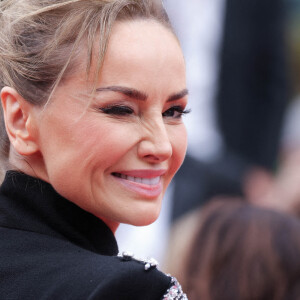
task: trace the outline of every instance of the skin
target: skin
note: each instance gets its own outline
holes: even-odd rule
[[[97,88],[96,96],[90,101],[88,96],[89,86],[85,79],[85,66],[79,67],[76,72],[58,87],[52,99],[45,109],[33,106],[24,101],[9,88],[3,88],[2,99],[9,136],[13,147],[11,157],[17,167],[29,174],[40,178],[52,184],[58,193],[84,209],[99,217],[115,232],[120,222],[135,225],[147,225],[156,220],[159,214],[163,195],[168,185],[183,161],[187,144],[186,130],[181,117],[181,111],[185,109],[187,102],[184,59],[178,41],[170,31],[159,23],[148,19],[115,24],[112,32]],[[160,180],[153,185],[133,182],[127,179],[120,178],[121,174]],[[18,161],[14,153],[25,155],[30,168]],[[12,134],[14,125],[22,128]],[[17,104],[13,103],[18,101],[21,112],[17,113]],[[11,129],[9,119],[15,120]],[[9,111],[14,111],[14,117],[10,117]]]

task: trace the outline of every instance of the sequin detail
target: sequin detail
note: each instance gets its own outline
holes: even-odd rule
[[[168,275],[171,279],[171,286],[167,291],[167,293],[163,296],[162,300],[188,300],[187,295],[183,293],[181,285],[179,283],[176,278],[171,276],[168,273],[167,277]]]
[[[142,259],[140,258],[135,257],[133,253],[124,251],[124,252],[118,254],[118,258],[119,256],[123,261],[127,261],[134,260],[140,263],[144,264],[144,269],[147,271],[151,269],[152,268],[157,268],[158,264],[158,262],[153,258]]]

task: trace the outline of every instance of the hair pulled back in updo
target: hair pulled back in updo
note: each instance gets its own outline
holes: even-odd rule
[[[5,85],[13,88],[27,101],[35,105],[45,105],[58,85],[72,72],[76,66],[79,50],[85,49],[87,54],[86,68],[87,76],[90,72],[91,60],[96,58],[95,83],[98,77],[104,57],[112,27],[116,21],[127,21],[139,19],[153,19],[171,29],[169,21],[161,2],[154,0],[5,0],[0,2],[0,91]],[[1,146],[2,158],[7,159],[9,151],[9,141],[4,127],[3,114],[1,114]],[[95,44],[100,51],[95,52]]]

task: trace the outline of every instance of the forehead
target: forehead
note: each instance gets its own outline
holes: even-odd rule
[[[162,24],[154,20],[133,20],[135,21],[116,22],[112,29],[111,36],[108,45],[108,51],[110,55],[116,54],[120,54],[120,52],[126,52],[144,55],[146,53],[142,51],[157,49],[157,53],[161,53],[165,50],[169,50],[170,47],[175,48],[173,49],[181,52],[179,43],[176,37],[172,31],[168,28]]]
[[[129,34],[133,39],[137,39],[139,40],[145,38],[149,38],[153,32],[159,33],[165,37],[164,35],[168,35],[178,43],[178,39],[170,28],[156,20],[152,19],[144,19],[140,18],[142,19],[126,20],[120,21],[116,21],[111,30],[112,36],[120,34],[119,39],[121,36],[125,36]]]
[[[111,81],[119,79],[136,80],[138,73],[141,81],[143,78],[147,81],[168,76],[172,77],[176,82],[176,78],[181,81],[185,79],[185,67],[183,55],[177,39],[171,30],[156,21],[150,20],[136,20],[138,21],[117,22],[113,27],[101,73],[102,80],[106,80]]]
[[[122,86],[139,90],[144,92],[149,95],[152,93],[156,96],[163,96],[165,99],[165,94],[173,94],[186,88],[185,73],[185,65],[183,55],[178,40],[171,30],[163,25],[154,20],[137,20],[135,21],[119,21],[114,24],[111,33],[103,63],[100,70],[99,78],[95,81],[94,77],[97,66],[97,59],[95,54],[98,50],[95,42],[91,68],[88,75],[86,72],[86,53],[83,48],[76,60],[78,63],[76,68],[67,77],[60,86],[64,93],[80,94],[84,93],[89,96],[93,88],[99,88],[107,86]]]

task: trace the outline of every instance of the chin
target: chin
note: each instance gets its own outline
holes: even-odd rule
[[[160,212],[160,208],[159,210],[151,212],[152,211],[140,212],[136,212],[135,216],[128,221],[128,224],[135,226],[146,226],[151,224],[157,220],[159,216]]]
[[[151,219],[147,219],[139,220],[135,222],[131,223],[131,225],[140,227],[145,226],[147,226],[153,223],[157,220],[157,218],[153,218]]]

